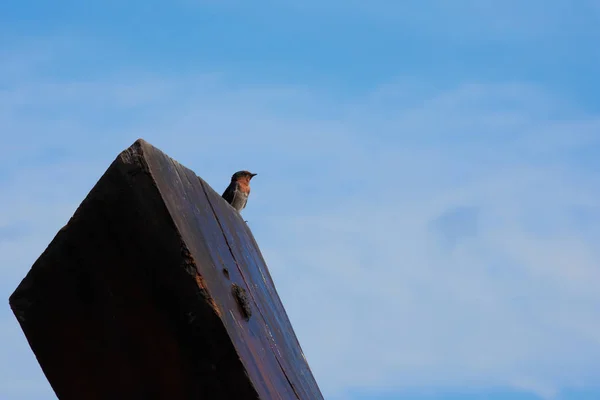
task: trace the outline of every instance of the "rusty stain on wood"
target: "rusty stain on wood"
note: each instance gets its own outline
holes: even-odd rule
[[[204,295],[206,300],[217,314],[217,315],[221,316],[221,311],[220,311],[218,306],[213,298],[209,295],[207,290],[206,288],[206,284],[204,280],[200,274],[196,273],[195,275],[195,279],[198,286],[201,290],[201,293]]]
[[[140,139],[119,155],[36,262],[10,298],[10,305],[51,385],[60,400],[96,400],[130,398],[159,399],[290,399],[319,400],[323,398],[308,366],[254,237],[240,215],[205,182],[194,173],[144,141]]]

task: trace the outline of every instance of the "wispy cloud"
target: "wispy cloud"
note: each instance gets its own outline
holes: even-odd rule
[[[328,398],[344,398],[353,388],[510,387],[534,392],[545,398],[559,397],[562,388],[597,385],[600,358],[600,328],[596,316],[600,301],[595,285],[600,279],[598,243],[600,215],[597,151],[600,147],[600,116],[585,112],[576,104],[535,85],[518,82],[490,83],[466,82],[444,89],[402,80],[370,89],[367,93],[342,98],[317,87],[286,85],[256,86],[230,83],[222,74],[183,76],[140,74],[98,79],[49,79],[36,72],[29,78],[0,80],[1,197],[0,227],[28,226],[6,244],[0,241],[2,294],[10,292],[119,151],[142,136],[194,170],[220,191],[233,171],[246,167],[258,171],[250,205],[244,212],[262,248],[309,361]],[[0,393],[17,393],[16,379],[43,381],[38,370],[24,368],[0,382]],[[13,331],[10,340],[23,355],[26,341]],[[0,314],[3,326],[17,325],[6,310]],[[35,365],[32,356],[22,363]]]
[[[577,2],[533,0],[526,2],[515,0],[502,1],[498,0],[456,0],[451,2],[443,0],[429,0],[425,2],[400,2],[392,0],[375,0],[368,2],[358,0],[336,1],[299,1],[291,0],[278,2],[258,1],[261,5],[268,8],[273,14],[286,19],[292,11],[299,19],[325,16],[337,20],[343,17],[348,23],[369,24],[374,22],[388,24],[397,24],[391,32],[401,30],[421,36],[447,40],[468,39],[463,45],[468,46],[491,40],[495,43],[546,39],[550,37],[583,36],[596,35],[594,27],[600,17],[598,11],[600,3],[596,0],[582,0]],[[252,12],[250,6],[239,0],[217,2],[210,0],[183,0],[182,4],[223,9],[236,13]]]

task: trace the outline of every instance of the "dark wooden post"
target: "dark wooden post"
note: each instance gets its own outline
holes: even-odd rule
[[[185,399],[323,399],[309,368],[253,235],[241,216],[205,182],[191,171],[140,139],[118,156],[85,199],[66,226],[61,229],[10,298],[10,304],[48,380],[61,400],[164,399],[174,400]]]

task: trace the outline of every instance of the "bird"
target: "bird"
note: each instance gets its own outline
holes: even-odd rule
[[[250,192],[250,180],[258,174],[244,170],[236,172],[232,175],[230,184],[225,190],[222,196],[231,206],[239,212],[246,206]]]

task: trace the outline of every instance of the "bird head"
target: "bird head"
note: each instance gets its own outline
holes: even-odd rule
[[[233,181],[238,181],[242,180],[248,182],[255,176],[257,175],[257,174],[249,172],[250,171],[242,170],[244,171],[239,171],[234,174],[233,175],[231,179]]]

